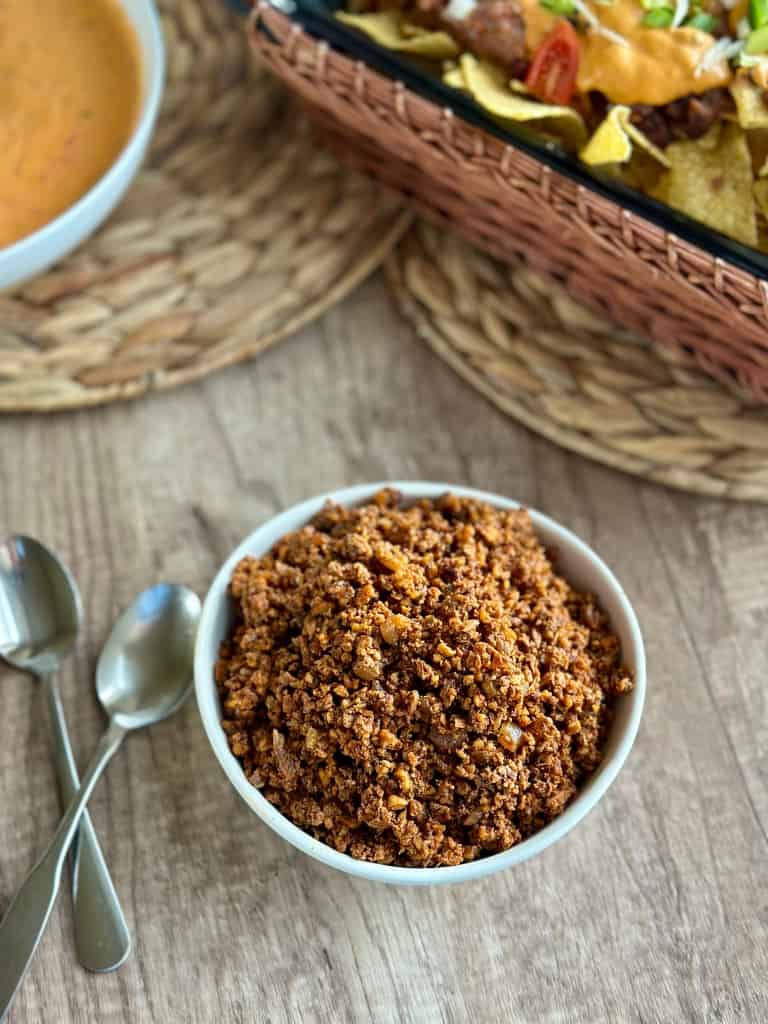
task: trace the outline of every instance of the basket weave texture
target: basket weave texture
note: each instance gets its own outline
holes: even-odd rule
[[[608,465],[671,487],[717,497],[768,503],[768,407],[753,403],[732,384],[728,388],[680,360],[671,349],[619,328],[583,307],[550,279],[530,269],[498,262],[450,233],[419,221],[387,259],[388,279],[402,313],[431,348],[461,376],[512,418],[561,446]]]
[[[220,0],[158,0],[168,56],[168,75],[163,104],[149,159],[122,204],[101,230],[57,267],[0,298],[0,412],[55,410],[100,404],[183,384],[254,355],[308,323],[337,302],[380,264],[412,219],[401,203],[363,175],[350,174],[317,145],[304,119],[274,77],[252,57],[242,20]]]
[[[286,15],[262,2],[251,17],[250,36],[255,50],[300,99],[328,148],[338,157],[408,197],[429,219],[451,228],[500,259],[552,276],[576,297],[613,320],[666,345],[711,376],[737,385],[759,402],[768,401],[768,283],[682,239],[553,170],[393,81],[308,35]]]

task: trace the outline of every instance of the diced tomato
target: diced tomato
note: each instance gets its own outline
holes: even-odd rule
[[[580,58],[580,43],[577,33],[568,21],[561,19],[536,50],[525,81],[526,86],[533,95],[545,102],[563,105],[569,104],[575,90]]]

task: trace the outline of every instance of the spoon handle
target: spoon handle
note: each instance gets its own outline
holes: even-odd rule
[[[83,967],[93,972],[106,972],[117,968],[125,961],[131,949],[131,939],[121,906],[87,810],[83,815],[73,849],[71,862],[75,936],[78,958]],[[70,743],[57,680],[53,672],[42,677],[52,726],[55,765],[64,806],[68,805],[79,787],[79,779]]]
[[[125,730],[112,721],[101,738],[81,784],[63,817],[47,849],[25,880],[0,923],[0,1021],[4,1017],[27,970],[48,921],[60,884],[63,865],[88,800],[101,774],[125,736]]]

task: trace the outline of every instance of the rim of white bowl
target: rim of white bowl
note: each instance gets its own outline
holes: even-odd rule
[[[146,147],[153,132],[163,94],[166,66],[166,50],[158,12],[153,0],[142,0],[147,13],[151,36],[150,51],[157,57],[153,62],[152,72],[143,83],[143,99],[137,122],[129,139],[103,176],[73,204],[42,227],[9,246],[0,247],[0,253],[4,258],[23,257],[27,250],[35,248],[62,229],[78,220],[84,209],[104,195],[114,190],[126,165],[130,163],[136,154]],[[136,36],[137,45],[141,54],[142,72],[146,74],[146,62],[143,55],[145,49],[142,45],[132,19],[126,8],[120,4],[122,10]]]
[[[324,864],[362,879],[405,885],[435,885],[481,878],[531,858],[564,837],[596,806],[620,771],[634,743],[642,715],[646,689],[646,666],[643,640],[636,614],[622,587],[610,568],[588,545],[560,523],[521,503],[497,494],[451,484],[420,481],[385,481],[333,490],[296,504],[267,520],[234,549],[217,574],[204,601],[195,651],[195,686],[197,702],[206,735],[223,770],[243,800],[270,828],[291,844]],[[306,523],[329,499],[341,505],[356,505],[384,487],[396,488],[407,499],[434,498],[449,492],[464,497],[476,498],[502,508],[528,507],[535,527],[557,536],[562,549],[567,546],[589,561],[601,579],[602,593],[596,594],[602,603],[609,590],[617,601],[631,643],[623,652],[634,673],[634,690],[619,699],[630,702],[629,717],[614,749],[590,778],[588,787],[580,792],[563,813],[538,832],[505,851],[455,866],[427,868],[384,865],[358,859],[337,851],[306,833],[277,810],[247,779],[241,765],[230,750],[221,724],[213,670],[221,638],[213,637],[214,622],[223,602],[228,602],[227,588],[235,565],[245,554],[262,554],[271,549],[280,537]]]

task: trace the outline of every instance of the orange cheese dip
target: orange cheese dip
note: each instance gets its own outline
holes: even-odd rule
[[[2,0],[0,7],[0,246],[7,246],[42,227],[73,204],[103,176],[128,141],[137,120],[141,96],[141,70],[137,39],[117,0]]]
[[[577,83],[577,90],[583,94],[593,90],[601,92],[612,103],[660,106],[690,94],[699,94],[716,87],[727,85],[732,76],[725,62],[697,76],[693,73],[698,63],[715,42],[711,35],[692,28],[652,29],[641,25],[645,12],[638,0],[615,0],[609,5],[589,4],[603,26],[623,36],[629,45],[624,46],[590,30],[581,37],[582,47]],[[520,0],[526,24],[526,40],[529,50],[534,50],[558,19],[540,6],[538,0]]]

